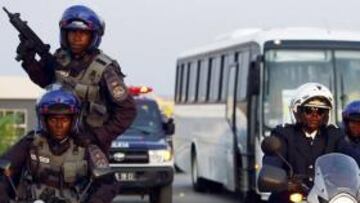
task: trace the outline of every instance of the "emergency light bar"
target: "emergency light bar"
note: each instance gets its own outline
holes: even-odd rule
[[[128,90],[131,95],[136,96],[141,95],[139,94],[144,94],[152,92],[152,88],[144,86],[131,86],[127,88],[129,89]]]

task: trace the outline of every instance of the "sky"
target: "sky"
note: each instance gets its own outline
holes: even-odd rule
[[[58,23],[64,10],[71,5],[82,4],[88,6],[97,12],[104,20],[106,24],[105,34],[102,39],[100,47],[105,53],[118,61],[126,75],[125,82],[129,85],[146,85],[152,87],[157,94],[167,96],[173,95],[174,89],[175,68],[177,56],[187,50],[210,43],[218,36],[242,28],[265,28],[302,26],[320,27],[330,29],[337,29],[360,30],[360,0],[354,0],[205,0],[89,0],[85,1],[73,0],[0,0],[0,7],[5,6],[9,11],[21,13],[21,19],[28,21],[29,25],[45,43],[50,44],[52,53],[59,45],[59,32]],[[22,69],[20,63],[15,61],[15,51],[19,42],[16,31],[8,21],[7,15],[0,10],[0,26],[1,30],[0,45],[0,75],[26,75]]]

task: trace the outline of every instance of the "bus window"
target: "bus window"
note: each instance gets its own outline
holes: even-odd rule
[[[206,101],[207,88],[208,72],[208,67],[203,60],[202,62],[201,60],[200,71],[199,80],[199,84],[198,89],[199,87],[198,97],[198,101],[202,102]]]
[[[190,67],[189,74],[190,74],[189,79],[188,99],[189,102],[193,102],[195,101],[195,97],[197,81],[197,68],[196,63],[192,62],[194,63],[188,63],[190,64],[189,69]]]
[[[182,102],[186,102],[187,98],[187,92],[188,80],[187,75],[188,77],[188,67],[183,64],[182,67],[182,85],[181,100]]]
[[[179,71],[178,80],[178,90],[179,88],[178,94],[179,92],[178,98],[178,102],[181,102],[182,100],[183,84],[183,80],[184,76],[183,78],[184,72],[184,64],[181,64]]]
[[[207,86],[206,95],[206,101],[209,101],[210,96],[210,92],[212,89],[213,88],[211,84],[213,66],[213,58],[209,58],[208,63],[208,73],[206,85]]]
[[[201,64],[202,64],[201,60],[199,60],[197,61],[196,76],[196,82],[195,97],[195,101],[198,101],[199,99],[199,90],[200,76],[200,72]]]
[[[224,62],[222,78],[222,88],[221,93],[222,91],[221,100],[224,101],[225,101],[226,95],[227,95],[227,91],[228,81],[227,81],[229,77],[230,65],[230,56],[228,55],[227,54],[224,58]]]
[[[178,64],[176,68],[175,85],[175,102],[178,102],[179,100],[180,90],[179,86],[180,88],[179,82],[180,84],[180,67]]]
[[[224,78],[223,78],[225,67],[224,69],[225,65],[225,55],[222,55],[220,61],[220,71],[219,82],[219,86],[218,99],[219,101],[223,101],[222,94],[224,87],[223,82]]]
[[[332,89],[331,81],[334,81],[333,64],[331,51],[323,50],[268,50],[265,55],[265,73],[264,96],[264,119],[265,125],[272,128],[273,127],[284,122],[290,122],[290,117],[288,108],[290,99],[292,96],[290,92],[306,82],[319,82]]]
[[[245,51],[247,52],[242,52],[240,58],[242,59],[240,60],[239,61],[238,82],[237,91],[238,92],[237,97],[237,101],[241,101],[246,99],[248,76],[249,67],[250,55],[249,51]]]
[[[219,83],[221,74],[220,73],[221,69],[220,68],[220,64],[221,60],[220,57],[215,57],[213,61],[213,67],[211,73],[211,86],[210,97],[210,101],[214,102],[218,101],[219,97],[219,93],[220,87]]]
[[[352,101],[360,99],[359,81],[360,77],[360,51],[335,51],[335,58],[337,70],[338,83],[337,84],[337,90],[338,94],[336,100],[337,105],[343,107]],[[342,108],[337,108],[339,109],[337,113],[340,121]]]
[[[234,124],[233,120],[234,106],[234,99],[236,80],[236,68],[235,66],[231,66],[229,72],[230,73],[228,79],[226,80],[228,83],[227,93],[226,108],[226,116],[228,120],[232,127]]]

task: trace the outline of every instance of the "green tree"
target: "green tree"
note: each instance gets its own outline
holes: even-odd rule
[[[1,154],[16,142],[16,141],[19,137],[19,133],[17,131],[15,126],[16,122],[16,117],[15,119],[14,115],[6,115],[8,116],[0,117],[0,154]]]

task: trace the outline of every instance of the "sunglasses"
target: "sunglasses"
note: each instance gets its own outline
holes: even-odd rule
[[[329,109],[324,108],[312,107],[304,106],[306,107],[302,107],[300,108],[301,112],[305,113],[306,115],[310,115],[314,113],[315,113],[321,116],[324,115],[324,114],[329,112]]]

